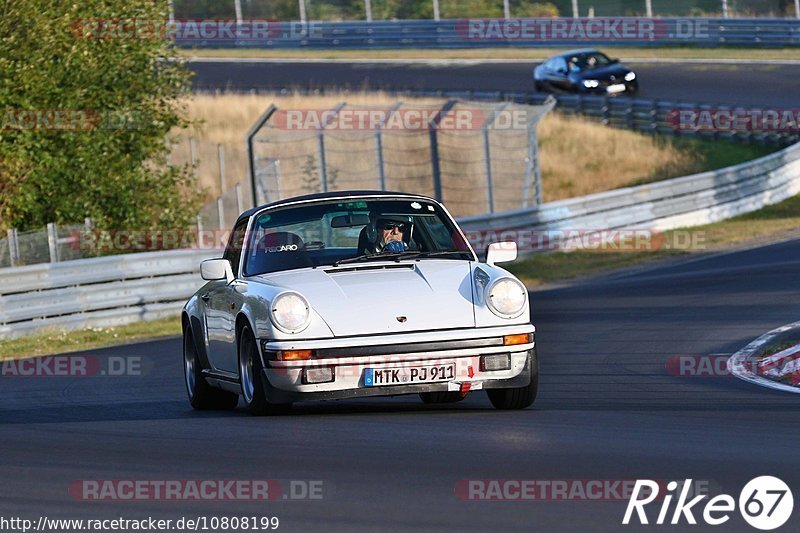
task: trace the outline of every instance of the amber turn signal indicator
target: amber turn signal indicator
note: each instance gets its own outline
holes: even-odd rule
[[[278,360],[285,361],[290,361],[307,360],[312,359],[313,355],[313,350],[287,350],[285,351],[278,351]]]
[[[521,334],[507,335],[503,337],[504,346],[508,346],[524,344],[528,344],[532,342],[532,334]]]

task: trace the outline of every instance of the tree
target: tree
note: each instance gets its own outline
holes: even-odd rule
[[[167,135],[172,128],[186,124],[176,103],[189,91],[190,74],[164,38],[163,23],[169,15],[166,1],[92,0],[0,0],[0,192],[0,228],[15,227],[22,229],[40,227],[49,222],[80,223],[89,215],[98,228],[116,229],[180,228],[193,219],[200,195],[193,187],[187,170],[168,165]]]

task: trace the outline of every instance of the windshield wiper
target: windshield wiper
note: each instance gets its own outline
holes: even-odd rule
[[[333,263],[332,267],[338,267],[339,265],[346,264],[365,262],[372,260],[389,260],[386,254],[380,253],[375,254],[370,254],[353,257],[339,260]]]
[[[451,255],[466,256],[470,255],[465,251],[450,250],[440,251],[430,251],[426,252],[410,250],[400,252],[385,252],[381,253],[364,255],[340,260],[334,263],[333,266],[336,267],[342,264],[365,262],[373,260],[381,260],[398,262],[403,260],[449,256]]]
[[[427,258],[434,257],[439,257],[455,255],[462,256],[469,256],[469,252],[465,251],[451,250],[446,250],[444,251],[440,251],[420,252],[419,257]]]

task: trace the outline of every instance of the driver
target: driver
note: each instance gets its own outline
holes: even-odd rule
[[[370,232],[374,237],[370,246],[366,251],[369,253],[378,253],[391,252],[398,253],[408,250],[408,244],[412,229],[412,223],[409,216],[397,215],[377,215],[373,217],[374,219],[374,232]]]

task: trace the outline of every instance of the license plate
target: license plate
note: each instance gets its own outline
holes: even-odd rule
[[[607,86],[607,92],[612,94],[615,93],[623,92],[626,90],[626,86],[623,84],[616,84],[612,85]]]
[[[403,385],[419,383],[443,382],[455,379],[455,363],[446,363],[448,364],[431,365],[412,367],[388,368],[365,368],[364,385],[368,387],[394,385]]]

